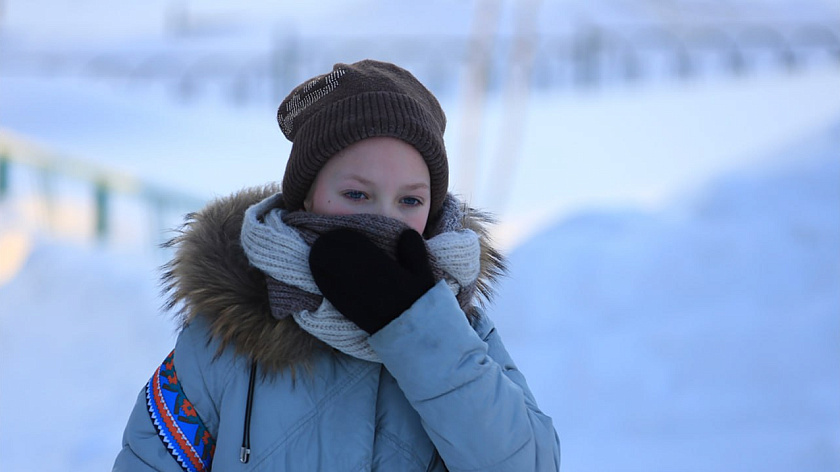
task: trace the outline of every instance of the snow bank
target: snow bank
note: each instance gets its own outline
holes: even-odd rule
[[[721,177],[655,213],[618,208],[582,213],[564,220],[517,248],[510,256],[511,276],[503,285],[492,314],[530,383],[543,409],[554,418],[564,449],[564,470],[683,471],[730,470],[837,470],[840,465],[840,166],[840,124],[756,165]]]
[[[175,325],[160,310],[154,258],[110,252],[99,248],[37,240],[23,270],[9,283],[0,287],[0,403],[0,470],[12,472],[32,470],[61,471],[109,470],[120,446],[121,432],[137,394],[153,370],[173,346]]]

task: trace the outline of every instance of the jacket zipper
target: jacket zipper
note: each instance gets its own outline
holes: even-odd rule
[[[249,462],[250,452],[250,424],[255,381],[257,366],[256,361],[252,361],[250,372],[248,391],[247,396],[245,417],[243,435],[243,440],[240,452],[240,462],[244,464]]]

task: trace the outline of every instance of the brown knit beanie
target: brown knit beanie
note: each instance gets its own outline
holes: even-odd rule
[[[429,169],[431,186],[430,220],[440,211],[448,188],[448,166],[443,137],[446,123],[445,115],[435,96],[409,72],[393,64],[369,60],[351,64],[336,64],[330,73],[317,76],[296,87],[283,101],[278,110],[277,118],[284,135],[293,143],[282,184],[282,190],[285,207],[291,210],[300,209],[317,174],[329,159],[346,147],[365,138],[383,136],[398,138],[414,146],[423,157]]]

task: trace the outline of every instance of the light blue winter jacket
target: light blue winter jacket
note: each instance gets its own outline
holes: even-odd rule
[[[224,346],[219,355],[219,336],[211,336],[211,321],[205,317],[193,317],[180,333],[174,352],[174,364],[184,392],[217,442],[212,467],[216,471],[540,471],[559,471],[559,442],[550,418],[540,411],[523,377],[512,361],[490,319],[481,313],[471,325],[446,283],[440,282],[415,302],[413,306],[370,338],[370,344],[383,363],[366,362],[333,350],[313,350],[309,368],[292,375],[287,369],[270,376],[259,371],[254,390],[250,430],[251,455],[246,465],[240,462],[250,365],[246,356],[239,355],[233,345]],[[145,391],[141,391],[124,432],[123,447],[115,462],[114,471],[182,470],[160,439],[147,411]]]

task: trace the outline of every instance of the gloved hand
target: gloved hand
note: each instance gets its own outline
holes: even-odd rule
[[[338,229],[326,233],[319,237],[312,246],[309,258],[310,267],[314,280],[323,294],[340,313],[370,334],[375,333],[401,314],[435,284],[426,249],[422,236],[414,230],[405,230],[399,237],[397,243],[397,260],[393,259],[361,233],[348,229]]]

